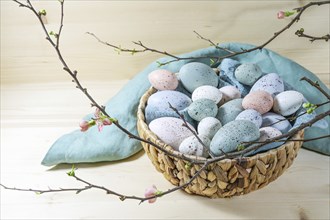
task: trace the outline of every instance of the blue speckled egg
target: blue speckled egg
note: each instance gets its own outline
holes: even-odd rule
[[[304,100],[304,96],[299,92],[291,90],[287,91],[285,91],[275,96],[274,101],[273,107],[273,111],[284,116],[287,116],[292,114],[296,112],[301,106]]]
[[[213,69],[207,65],[202,63],[196,62],[191,62],[193,63],[189,63],[182,66],[179,72],[179,77],[184,87],[191,93],[198,87],[205,85],[208,85],[216,87],[218,86],[218,77]]]
[[[210,143],[210,139],[206,136],[202,135],[198,135],[198,136],[203,143],[204,144],[200,143],[198,139],[193,135],[183,140],[179,147],[179,151],[184,154],[193,155],[195,156],[206,157],[209,155],[208,152],[208,150],[204,148],[203,144],[205,145],[205,147],[209,148]]]
[[[259,129],[262,123],[262,118],[261,114],[257,111],[253,109],[248,109],[243,111],[234,119],[237,120],[247,120],[253,122]]]
[[[158,138],[164,142],[164,143],[169,145],[173,147],[174,149],[178,151],[179,147],[183,140],[192,135],[191,131],[186,127],[181,125],[183,124],[181,119],[170,117],[164,117],[153,120],[149,125],[149,129],[158,136]],[[188,124],[190,128],[194,131],[196,130],[192,127],[192,126]]]
[[[213,138],[210,144],[210,148],[211,152],[218,156],[223,154],[223,152],[227,153],[236,150],[239,144],[243,142],[246,142],[258,140],[260,136],[259,128],[255,124],[250,121],[244,120],[236,120],[232,121],[220,128]]]
[[[174,111],[169,107],[169,103],[175,108],[180,111],[184,109],[189,106],[192,102],[192,100],[186,95],[177,91],[166,90],[164,91],[160,91],[153,94],[149,97],[147,104],[152,107],[156,107],[165,111]]]
[[[220,120],[221,124],[224,125],[231,121],[235,120],[239,113],[241,113],[244,109],[242,106],[242,101],[243,99],[239,98],[241,99],[235,99],[228,102],[227,102],[220,107],[219,106],[218,113],[216,116],[216,118]]]
[[[268,74],[267,74],[262,77],[257,81],[255,83],[252,87],[250,91],[250,92],[257,91],[261,91],[259,90],[265,91],[272,95],[273,97],[279,93],[283,92],[284,90],[284,83],[283,81],[278,74],[274,73],[270,73]]]
[[[197,121],[200,121],[204,118],[209,117],[215,117],[217,114],[218,110],[217,106],[212,100],[208,99],[199,99],[195,101],[188,107],[188,113],[191,118]]]
[[[288,120],[284,117],[283,116],[272,112],[269,112],[262,115],[262,119],[263,119],[261,127],[273,127],[281,131],[283,134],[288,132],[292,127],[292,126]]]
[[[158,118],[165,117],[172,117],[179,118],[179,116],[175,111],[171,110],[170,111],[161,109],[161,108],[156,107],[147,105],[145,109],[145,116],[147,124],[148,124],[152,121]],[[184,109],[179,111],[180,114],[183,115],[186,121],[195,127],[197,126],[197,123],[189,116],[188,112],[188,108],[186,108]]]
[[[253,63],[244,63],[237,67],[235,71],[235,77],[240,83],[251,86],[261,77],[263,73],[258,65]]]
[[[212,117],[207,117],[203,119],[198,123],[198,127],[197,128],[198,134],[207,136],[210,139],[212,139],[216,133],[222,126],[221,122],[216,118]]]

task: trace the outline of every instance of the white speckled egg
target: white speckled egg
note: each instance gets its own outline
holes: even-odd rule
[[[208,156],[207,149],[204,148],[204,147],[194,135],[191,136],[183,140],[179,147],[179,151],[184,154],[192,155],[197,156],[206,157]],[[206,147],[209,148],[210,143],[210,139],[206,136],[202,135],[198,135],[198,136]]]
[[[218,112],[218,108],[217,106],[212,100],[208,99],[199,99],[195,101],[188,107],[188,113],[191,118],[197,121],[201,121],[203,118],[210,117],[214,117],[216,116]]]
[[[170,117],[163,117],[154,120],[150,122],[149,127],[150,130],[157,135],[159,139],[163,141],[164,143],[169,145],[173,147],[174,149],[178,151],[179,147],[183,140],[192,135],[191,131],[187,128],[183,126],[182,127],[183,122],[181,119]],[[193,131],[197,131],[192,126],[188,123],[189,126]]]
[[[249,109],[245,110],[238,115],[235,120],[248,120],[252,122],[253,122],[259,129],[262,123],[262,118],[261,114],[257,111],[253,109]]]
[[[262,72],[260,68],[257,64],[251,63],[244,63],[237,67],[235,71],[235,78],[240,82],[245,85],[247,85],[251,86],[262,76]]]
[[[265,91],[272,95],[273,96],[284,91],[284,83],[283,81],[278,74],[274,73],[269,73],[260,78],[252,87],[250,91],[250,92],[257,91]]]
[[[176,91],[168,90],[164,90],[166,91],[159,91],[151,95],[148,99],[148,100],[147,104],[152,107],[155,107],[164,111],[174,111],[169,107],[169,103],[179,111],[184,109],[189,106],[192,102],[192,100],[186,95],[180,92]]]
[[[178,80],[176,76],[176,75],[169,71],[164,69],[159,69],[152,71],[148,76],[149,82],[150,82],[152,86],[158,90],[174,90],[177,88],[178,84]]]
[[[301,106],[304,100],[304,96],[300,93],[296,91],[292,90],[288,90],[290,91],[285,91],[275,96],[274,101],[273,111],[284,116],[287,116],[292,114],[296,112]]]
[[[262,115],[262,117],[263,121],[261,127],[273,127],[279,130],[283,133],[287,133],[292,127],[292,126],[288,120],[284,117],[281,115],[272,112],[268,112]]]
[[[222,94],[222,98],[219,104],[221,105],[231,100],[241,98],[241,94],[239,90],[234,86],[225,86],[218,89],[220,90]]]
[[[210,140],[213,138],[215,134],[222,126],[221,122],[216,118],[212,117],[207,117],[203,119],[199,122],[197,129],[199,135],[203,135],[207,136]]]
[[[222,94],[220,90],[216,87],[211,86],[207,85],[203,86],[201,86],[195,89],[192,94],[192,101],[195,101],[199,99],[206,98],[204,99],[209,99],[215,102],[215,104],[218,104],[220,101],[222,97]]]

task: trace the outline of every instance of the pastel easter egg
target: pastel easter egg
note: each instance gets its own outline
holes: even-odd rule
[[[304,100],[304,96],[300,93],[296,91],[292,90],[288,90],[290,91],[285,91],[275,96],[274,101],[273,111],[284,116],[287,116],[292,114],[296,112],[301,106]]]
[[[261,114],[257,111],[253,109],[248,109],[243,111],[234,119],[237,120],[247,120],[252,122],[259,128],[261,126],[262,122],[262,118]]]
[[[208,148],[209,148],[210,143],[210,139],[206,136],[202,135],[198,135],[198,136],[203,143],[204,144],[200,143],[196,136],[192,135],[193,136],[188,137],[182,141],[182,142],[179,147],[179,151],[184,154],[193,155],[195,156],[206,157],[208,156],[208,150],[204,148],[203,144]]]
[[[235,77],[240,83],[251,86],[261,77],[263,73],[258,65],[253,63],[244,63],[237,67],[235,71]]]
[[[263,119],[261,127],[273,127],[281,131],[283,134],[288,132],[292,127],[292,126],[288,120],[284,117],[281,115],[272,112],[268,112],[262,115],[262,119]]]
[[[277,129],[273,127],[264,127],[259,129],[260,135],[258,142],[263,142],[269,139],[275,138],[276,137],[282,135],[282,132]],[[255,154],[261,152],[276,148],[282,145],[285,142],[274,142],[267,144],[245,155],[246,156],[250,156]]]
[[[204,118],[209,117],[215,117],[217,114],[218,110],[217,106],[212,100],[208,99],[199,99],[195,101],[188,107],[188,113],[191,118],[197,121],[200,121]]]
[[[244,109],[253,109],[257,111],[261,114],[263,114],[269,111],[273,106],[273,99],[271,95],[267,92],[263,91],[253,91],[255,92],[251,92],[246,96],[245,96],[242,102],[242,105]]]
[[[220,90],[216,87],[211,86],[207,85],[203,86],[201,86],[195,89],[192,94],[192,101],[195,101],[199,99],[206,98],[204,99],[209,99],[215,102],[215,104],[218,104],[220,101],[222,97],[222,94]]]
[[[260,136],[259,129],[255,124],[250,121],[244,120],[236,120],[232,121],[220,128],[211,141],[210,145],[210,149],[213,154],[217,156],[222,155],[224,151],[226,153],[231,152],[237,149],[238,145],[243,142],[248,142],[258,140]]]
[[[216,118],[220,120],[221,124],[224,125],[231,121],[235,120],[239,113],[241,113],[244,109],[242,106],[242,100],[244,99],[234,99],[224,104],[218,109],[218,113],[216,116]]]
[[[257,81],[255,83],[252,87],[250,91],[250,92],[257,91],[265,91],[272,95],[273,96],[284,91],[284,83],[283,81],[278,74],[274,73],[270,73],[268,74],[267,74],[262,77]]]
[[[238,99],[241,98],[241,94],[239,90],[234,86],[224,86],[219,89],[222,94],[222,98],[219,104],[221,105],[229,101],[234,99]]]
[[[207,117],[203,119],[198,123],[197,129],[198,133],[198,134],[207,136],[210,139],[212,139],[217,131],[222,127],[222,125],[220,121],[216,118],[212,117]]]
[[[153,106],[151,106],[147,105],[145,109],[145,116],[147,124],[148,124],[152,121],[158,118],[165,117],[173,117],[178,118],[180,117],[175,111],[171,110],[170,111],[160,108]],[[195,127],[197,126],[197,123],[189,116],[188,112],[188,108],[186,108],[184,109],[179,111],[179,114],[183,115],[185,120],[190,124]]]
[[[165,111],[174,111],[169,107],[169,103],[175,108],[178,110],[181,110],[189,106],[192,102],[192,100],[186,95],[177,91],[167,90],[163,91],[159,91],[151,95],[148,99],[148,100],[147,104],[153,107],[156,107]]]
[[[148,77],[149,81],[153,87],[157,89],[158,90],[174,90],[177,88],[178,84],[178,80],[176,76],[171,72],[167,70],[163,69],[158,69],[153,71],[148,75]]]
[[[149,129],[158,136],[158,138],[164,142],[164,143],[169,145],[173,147],[174,149],[178,151],[179,147],[183,140],[192,135],[191,131],[186,127],[181,125],[183,124],[181,119],[170,117],[164,117],[153,120],[149,125]],[[194,128],[189,123],[188,125],[192,130],[196,132]]]
[[[217,87],[218,83],[218,77],[213,69],[207,65],[202,63],[196,62],[192,62],[182,66],[179,72],[179,77],[184,87],[191,93],[197,88],[204,85],[208,85],[212,86]]]

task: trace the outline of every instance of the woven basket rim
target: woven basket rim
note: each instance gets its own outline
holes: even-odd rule
[[[198,162],[206,162],[210,160],[213,160],[215,158],[207,158],[196,156],[181,153],[181,152],[174,150],[171,146],[166,144],[159,139],[149,128],[145,121],[144,110],[146,106],[148,98],[155,92],[157,91],[156,89],[151,86],[143,95],[140,99],[137,112],[137,123],[139,124],[138,129],[142,129],[147,134],[151,141],[155,143],[157,142],[159,146],[163,146],[163,149],[166,151],[184,159],[184,158],[196,160]],[[276,154],[276,152],[281,150],[291,143],[289,141],[276,148],[272,149],[271,149],[265,152],[257,153],[256,155],[250,156],[244,156],[244,159],[249,160],[255,160],[263,158],[268,157],[271,155]],[[225,163],[230,161],[233,162],[238,160],[235,158],[231,159],[227,158],[216,162],[221,162]],[[290,139],[301,136],[303,134],[304,130],[300,130]]]

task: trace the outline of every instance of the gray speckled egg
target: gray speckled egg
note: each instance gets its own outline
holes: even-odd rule
[[[199,99],[195,101],[188,107],[188,113],[191,118],[197,121],[200,121],[204,118],[209,117],[215,117],[217,114],[218,110],[217,106],[212,100],[208,99]]]
[[[235,120],[247,120],[253,122],[259,129],[262,123],[262,118],[261,114],[257,111],[253,109],[249,109],[242,111],[236,118]]]
[[[147,103],[149,106],[156,107],[165,111],[174,111],[169,107],[169,103],[178,110],[182,110],[187,107],[192,103],[192,100],[186,95],[182,93],[177,91],[166,90],[164,91],[159,91],[155,93],[150,96]]]
[[[288,120],[284,117],[283,116],[272,112],[269,112],[262,115],[262,119],[263,119],[261,127],[273,127],[281,131],[283,134],[288,132],[292,127],[292,126]]]
[[[197,156],[206,157],[208,156],[208,152],[195,136],[194,135],[189,137],[188,137],[182,141],[182,142],[179,147],[179,151],[184,154],[192,155]],[[206,136],[202,135],[198,135],[198,136],[206,147],[209,148],[210,143],[210,139]]]
[[[221,122],[216,118],[212,117],[207,117],[203,119],[198,123],[197,129],[198,133],[198,134],[207,136],[208,138],[212,139],[216,133],[222,126]]]
[[[260,78],[252,87],[250,91],[250,92],[262,90],[267,92],[273,96],[274,96],[284,91],[284,83],[283,81],[278,74],[274,73],[269,73]]]
[[[168,111],[161,108],[151,106],[147,105],[145,109],[145,116],[147,124],[148,124],[152,121],[158,118],[165,117],[172,117],[179,118],[179,116],[176,112],[172,110]],[[189,116],[188,112],[188,108],[186,108],[184,109],[179,111],[180,114],[183,115],[186,121],[193,126],[196,127],[197,125],[196,121],[195,121]]]
[[[158,138],[164,142],[164,143],[169,145],[175,148],[173,149],[178,151],[179,147],[183,140],[192,135],[191,131],[187,128],[181,125],[183,124],[183,123],[181,119],[170,117],[163,117],[153,120],[149,125],[149,129],[158,136]],[[189,124],[188,124],[191,129],[195,131],[195,129]]]
[[[218,77],[212,68],[205,64],[197,62],[191,62],[193,63],[189,63],[182,66],[179,72],[179,77],[184,87],[191,93],[197,88],[204,85],[208,85],[212,86],[217,87],[218,83]]]
[[[260,133],[258,128],[255,124],[250,121],[244,120],[236,120],[232,121],[220,128],[213,138],[210,144],[210,148],[211,152],[218,156],[223,154],[222,151],[226,153],[231,152],[237,149],[238,145],[243,142],[246,142],[258,140],[260,136]]]
[[[178,84],[178,80],[176,76],[171,72],[167,70],[163,69],[158,69],[153,71],[148,75],[148,79],[151,85],[158,90],[174,90],[177,88]]]
[[[304,100],[304,96],[300,93],[296,91],[290,90],[289,91],[285,91],[275,96],[274,100],[273,111],[284,116],[287,116],[292,114],[296,112],[301,106]]]
[[[207,85],[203,86],[201,86],[195,89],[192,94],[192,101],[195,101],[199,99],[206,98],[204,99],[209,99],[215,102],[215,104],[218,104],[222,98],[222,94],[220,90],[216,87],[211,86]]]
[[[243,99],[239,98],[241,99],[235,99],[228,102],[224,104],[218,109],[218,113],[216,116],[216,118],[220,120],[221,124],[224,125],[231,121],[235,120],[235,119],[239,113],[240,113],[244,110],[242,106],[242,101]]]
[[[253,63],[244,63],[237,67],[235,71],[235,77],[240,83],[251,86],[261,77],[263,73],[258,65]]]

